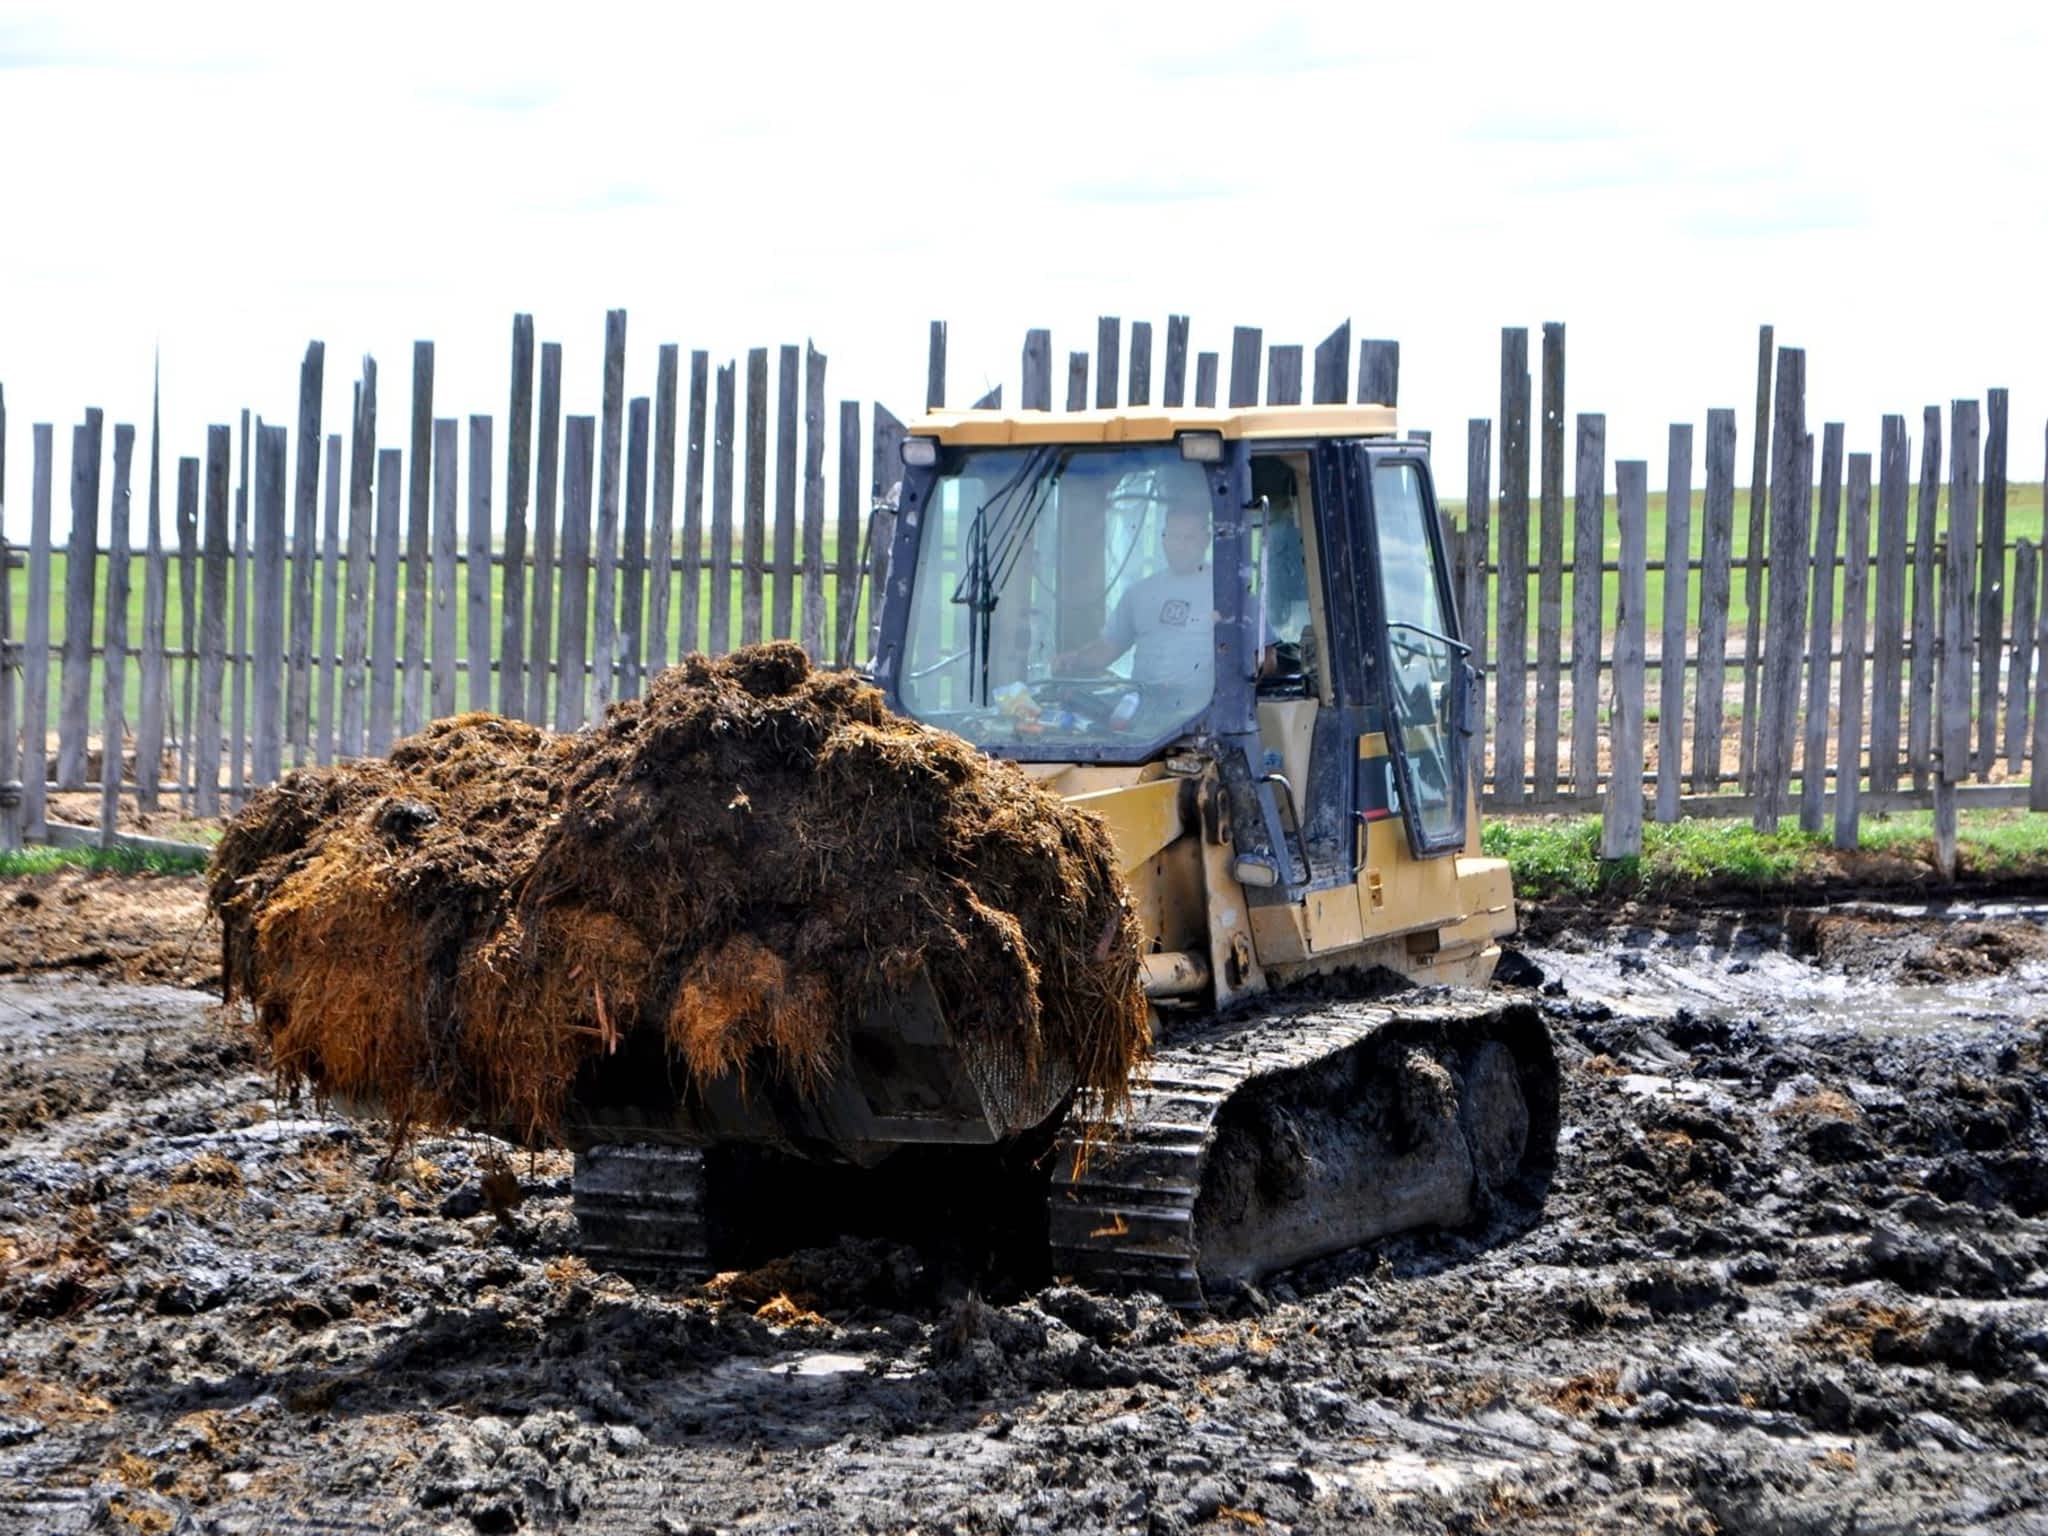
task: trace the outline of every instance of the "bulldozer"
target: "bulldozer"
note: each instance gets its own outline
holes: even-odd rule
[[[852,1033],[832,1082],[806,1099],[723,1082],[680,1097],[620,1066],[573,1107],[574,1203],[586,1255],[621,1268],[715,1265],[720,1233],[763,1211],[756,1154],[856,1169],[1006,1150],[1040,1171],[1033,1214],[1052,1274],[1200,1309],[1275,1271],[1400,1231],[1469,1226],[1511,1203],[1539,1208],[1556,1150],[1557,1064],[1536,1010],[1485,992],[1516,917],[1507,864],[1480,854],[1473,760],[1481,677],[1460,631],[1425,441],[1403,437],[1388,406],[934,412],[906,426],[871,673],[891,707],[1002,758],[1109,827],[1135,908],[1156,1047],[1117,1113],[999,1041],[956,1039],[929,994],[882,1000]]]

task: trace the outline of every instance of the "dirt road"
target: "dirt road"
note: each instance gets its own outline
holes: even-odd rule
[[[590,1272],[573,1254],[566,1157],[512,1158],[519,1203],[485,1139],[430,1140],[387,1162],[381,1130],[281,1101],[204,994],[61,969],[0,979],[0,1531],[1077,1531],[1622,1530],[1822,1532],[2048,1529],[2048,1124],[2040,1102],[2048,1034],[2048,929],[2035,909],[1943,915],[1869,908],[1783,919],[1668,913],[1555,928],[1518,977],[1538,989],[1566,1068],[1562,1165],[1543,1220],[1527,1229],[1381,1245],[1280,1278],[1230,1316],[1199,1319],[1046,1284],[970,1276],[930,1247],[850,1240],[706,1291],[661,1292]]]

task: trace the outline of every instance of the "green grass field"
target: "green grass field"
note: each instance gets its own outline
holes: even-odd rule
[[[0,878],[31,877],[69,868],[117,874],[188,875],[204,873],[211,856],[211,847],[196,845],[190,854],[139,850],[124,845],[108,849],[76,847],[37,846],[11,852],[0,852]]]
[[[1831,840],[1788,825],[1773,834],[1758,833],[1748,821],[1694,819],[1645,825],[1641,855],[1607,862],[1599,858],[1600,823],[1597,817],[1523,819],[1495,815],[1481,828],[1484,852],[1509,861],[1518,898],[1610,893],[1676,897],[1708,881],[1735,881],[1760,892],[1833,871]],[[2048,818],[2015,808],[1960,811],[1957,842],[1964,870],[1982,876],[2048,875]],[[1858,846],[1866,853],[1884,853],[1932,864],[1934,843],[1931,811],[1864,817]]]
[[[1747,490],[1737,489],[1735,502],[1728,630],[1732,649],[1739,648],[1749,618],[1743,567],[1747,552]],[[2039,545],[2044,533],[2043,488],[2036,482],[2011,485],[2007,505],[2007,541],[2027,540]],[[687,646],[680,631],[681,578],[673,580],[670,599],[669,656],[711,644],[708,582],[704,583],[696,632]],[[51,562],[51,639],[53,654],[61,647],[64,626],[66,558],[54,553]],[[1667,502],[1663,492],[1649,496],[1647,554],[1653,565],[1667,556]],[[1573,510],[1569,498],[1565,506],[1562,653],[1569,657],[1574,578],[1570,570]],[[1653,656],[1660,645],[1664,608],[1664,576],[1652,569],[1646,595],[1646,637]],[[166,636],[174,649],[182,645],[185,605],[175,560],[168,582]],[[143,561],[132,561],[128,607],[128,645],[136,649],[142,642]],[[1538,610],[1538,510],[1531,504],[1529,607],[1532,663]],[[28,573],[25,568],[8,572],[13,602],[13,635],[18,641],[25,632]],[[458,659],[468,655],[468,610],[466,578],[459,574],[453,608]],[[828,540],[825,557],[828,569],[822,580],[828,644],[838,589],[835,543]],[[1687,542],[1689,559],[1701,557],[1704,534],[1703,492],[1695,492]],[[95,589],[93,634],[95,646],[104,638],[107,560],[102,556]],[[740,643],[743,581],[737,571],[728,579],[731,608],[728,645]],[[495,656],[503,609],[503,571],[492,567],[491,617],[492,651]],[[126,676],[126,711],[131,730],[140,707],[140,665],[131,658]],[[1608,572],[1603,578],[1603,633],[1613,630],[1618,593],[1618,576]],[[1606,560],[1620,558],[1614,496],[1610,492],[1606,506]],[[1700,596],[1700,573],[1692,572],[1688,581],[1687,626],[1696,629]],[[90,686],[93,729],[97,731],[102,709],[99,663],[94,662]],[[763,577],[763,634],[772,634],[772,578]],[[792,580],[792,624],[801,625],[804,581],[800,574]],[[400,568],[398,601],[400,645],[405,633],[405,572]],[[315,572],[314,652],[319,655],[322,621],[317,611],[321,582]],[[1488,613],[1498,614],[1498,577],[1488,578]],[[53,663],[50,686],[52,725],[59,690],[58,669]],[[470,695],[466,676],[458,686],[458,705],[468,708]],[[1462,523],[1464,503],[1450,500],[1444,510]],[[868,595],[864,589],[857,631],[864,635]],[[432,609],[426,615],[426,650],[432,658]],[[1941,529],[1947,526],[1947,496],[1944,488],[1938,516]],[[1495,510],[1493,562],[1498,565],[1498,514]],[[559,615],[559,577],[553,598]],[[336,622],[337,650],[344,627]],[[224,719],[230,697],[224,692]],[[1838,611],[1841,576],[1837,573]]]

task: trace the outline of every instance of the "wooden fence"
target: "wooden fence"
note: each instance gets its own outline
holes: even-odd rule
[[[143,527],[131,513],[136,431],[116,424],[107,496],[103,414],[91,409],[71,431],[69,538],[54,534],[54,428],[34,426],[28,547],[0,558],[26,571],[23,612],[0,580],[0,844],[48,835],[52,793],[98,791],[102,833],[111,837],[123,798],[211,817],[290,767],[382,752],[430,719],[479,708],[573,730],[685,651],[791,637],[822,661],[856,662],[868,651],[866,589],[881,578],[901,423],[886,407],[842,400],[829,421],[823,354],[789,345],[759,348],[714,369],[706,352],[657,347],[650,395],[627,396],[627,316],[607,315],[598,416],[563,416],[562,349],[515,316],[505,433],[491,415],[436,416],[433,343],[415,343],[403,447],[379,447],[377,364],[363,360],[345,433],[323,431],[324,346],[305,352],[295,433],[261,421],[209,427],[203,454],[177,459],[167,529],[158,431],[152,423]],[[1817,459],[1806,419],[1804,354],[1761,332],[1750,476],[1738,489],[1736,411],[1705,413],[1703,498],[1694,514],[1692,423],[1670,428],[1662,522],[1652,527],[1646,460],[1609,461],[1603,415],[1576,416],[1569,558],[1565,539],[1565,327],[1544,326],[1537,413],[1526,328],[1502,331],[1499,416],[1468,423],[1465,505],[1446,518],[1463,631],[1487,682],[1478,788],[1491,809],[1601,811],[1610,855],[1638,849],[1643,817],[1736,812],[1771,826],[1796,807],[1803,825],[1852,842],[1863,810],[1932,804],[1950,829],[1957,798],[2048,807],[2048,739],[2048,620],[2037,541],[2006,537],[2008,411],[2004,391],[1951,406],[1943,516],[1943,412],[1925,410],[1916,483],[1904,416],[1884,417],[1873,456],[1826,423]],[[1398,402],[1399,345],[1368,338],[1354,350],[1348,322],[1311,350],[1235,326],[1226,350],[1192,351],[1189,319],[1171,316],[1160,340],[1158,403]],[[1154,327],[1102,318],[1093,347],[1067,356],[1067,409],[1154,403]],[[1020,355],[1018,404],[1052,408],[1052,334],[1029,330]],[[946,404],[946,325],[931,325],[926,406]],[[7,496],[4,393],[0,393],[0,507]]]

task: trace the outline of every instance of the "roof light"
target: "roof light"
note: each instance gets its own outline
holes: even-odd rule
[[[903,439],[901,446],[902,463],[907,467],[925,468],[934,466],[937,462],[939,443],[934,437],[908,436]]]
[[[1223,457],[1223,439],[1221,433],[1216,431],[1184,431],[1177,434],[1177,441],[1182,459],[1195,462],[1210,463],[1220,462]]]

